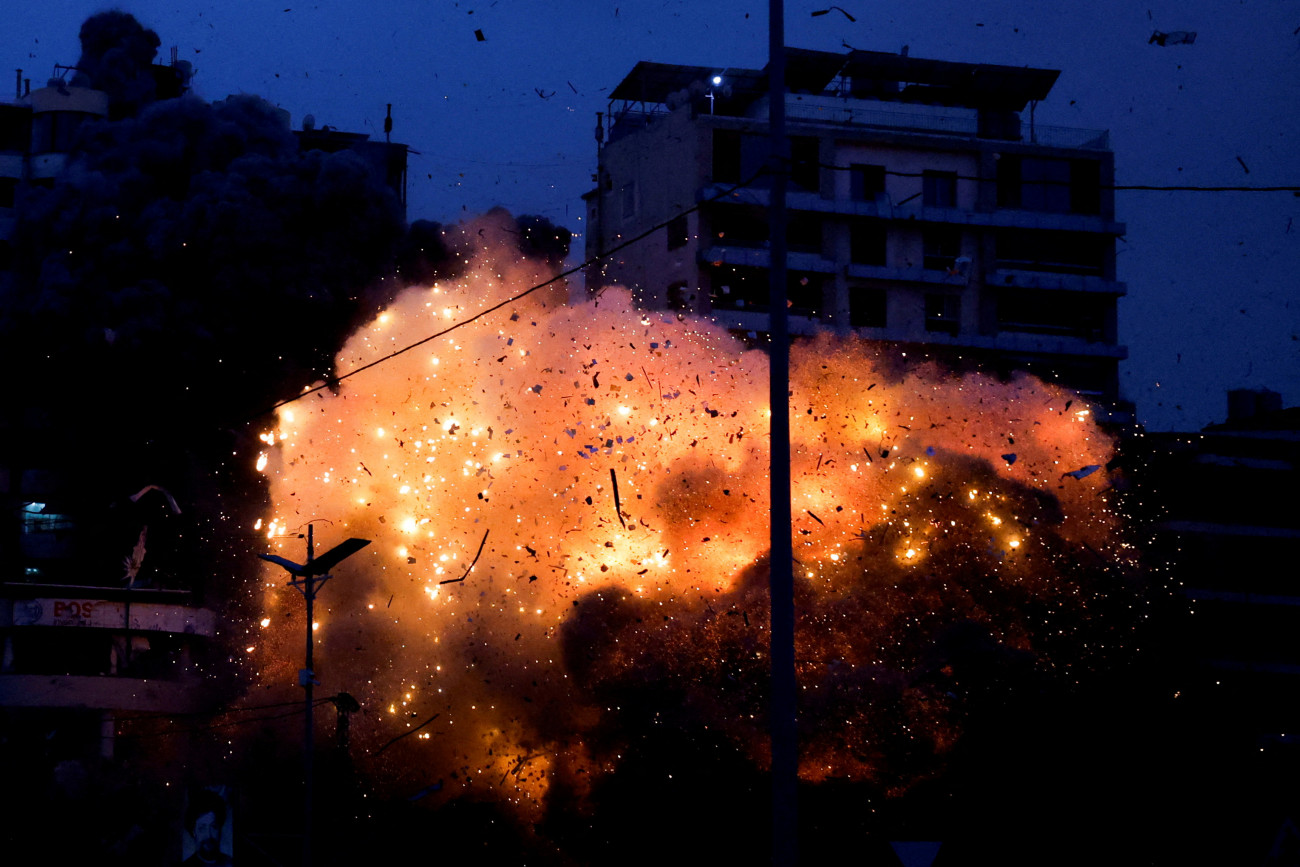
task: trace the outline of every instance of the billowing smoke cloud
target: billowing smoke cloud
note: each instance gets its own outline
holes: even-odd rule
[[[768,482],[766,358],[708,322],[637,311],[621,289],[572,305],[548,289],[284,409],[262,452],[275,509],[258,525],[276,551],[300,559],[303,526],[314,520],[322,548],[353,535],[374,541],[339,570],[317,609],[321,690],[356,693],[368,710],[355,730],[362,763],[394,793],[498,798],[534,818],[557,803],[617,803],[608,781],[658,739],[727,745],[754,772],[766,767]],[[924,366],[906,371],[871,344],[824,337],[794,350],[792,439],[804,780],[865,780],[897,792],[940,770],[970,716],[1005,692],[1084,671],[1132,625],[1104,603],[1112,591],[1127,605],[1127,553],[1107,498],[1112,443],[1073,396],[1025,376],[1006,382]],[[465,319],[539,279],[498,219],[462,231],[485,242],[460,278],[409,290],[347,343],[337,364],[345,372]],[[250,591],[263,599],[264,621],[249,620],[245,655],[261,686],[289,688],[301,663],[302,600],[270,570]]]
[[[157,33],[144,27],[129,13],[112,10],[93,15],[83,23],[79,34],[82,50],[71,84],[103,91],[109,95],[110,116],[114,118],[133,116],[157,97],[157,87],[152,67],[161,40]]]
[[[256,410],[286,386],[326,374],[342,335],[367,308],[366,290],[383,274],[404,228],[396,196],[352,153],[300,152],[283,116],[257,97],[234,97],[213,105],[188,96],[154,103],[135,118],[100,124],[90,131],[51,190],[33,197],[21,212],[17,293],[4,304],[9,328],[35,338],[61,360],[58,371],[35,370],[53,380],[65,372],[91,371],[153,424],[171,420],[233,421]]]

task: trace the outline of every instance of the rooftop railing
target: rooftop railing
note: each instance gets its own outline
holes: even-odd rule
[[[933,134],[973,139],[978,137],[978,119],[973,115],[941,114],[927,114],[862,107],[847,103],[841,105],[807,104],[791,99],[787,104],[787,121],[797,124],[812,124]],[[1109,131],[1101,130],[1022,123],[1019,141],[1051,147],[1102,150],[1110,150]],[[609,117],[608,141],[613,141],[648,125],[657,117],[669,114],[663,107],[655,106],[646,110],[628,108]]]

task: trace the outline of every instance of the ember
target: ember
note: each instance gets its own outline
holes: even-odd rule
[[[651,713],[701,726],[727,739],[761,768],[766,764],[767,360],[709,322],[636,311],[622,290],[572,306],[552,288],[284,408],[255,459],[269,480],[274,510],[262,523],[275,551],[300,556],[296,534],[307,521],[324,521],[335,536],[373,539],[320,598],[319,673],[323,691],[347,690],[373,710],[354,727],[354,748],[382,777],[436,802],[469,792],[507,800],[535,817],[555,784],[577,792],[619,765],[620,699],[647,683],[674,702]],[[792,350],[792,464],[803,779],[875,779],[894,789],[933,770],[958,737],[974,696],[1009,671],[1065,671],[1088,664],[1105,576],[1122,576],[1129,554],[1107,500],[1112,442],[1064,391],[1026,376],[1004,383],[976,375],[953,377],[928,364],[905,370],[873,344],[824,336]],[[353,336],[338,358],[342,375],[531,287],[540,277],[502,239],[482,249],[460,280],[406,291],[388,311]],[[265,599],[249,660],[267,685],[293,683],[301,652],[300,601],[268,572],[259,587]],[[502,233],[491,223],[464,230],[468,237]]]

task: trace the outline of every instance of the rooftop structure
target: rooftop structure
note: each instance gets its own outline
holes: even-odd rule
[[[790,142],[788,258],[791,333],[833,328],[1003,374],[1024,368],[1089,396],[1116,421],[1131,413],[1118,394],[1118,365],[1127,352],[1118,342],[1116,308],[1127,287],[1116,279],[1114,241],[1126,228],[1114,219],[1113,158],[1106,131],[1037,126],[1033,111],[1060,74],[1053,70],[952,62],[865,51],[839,53],[786,49],[786,117]],[[641,305],[707,315],[757,342],[767,329],[769,96],[766,71],[641,62],[615,88],[597,129],[599,152],[595,189],[588,193],[587,254],[606,256],[587,278],[591,292],[610,284],[628,285]],[[617,246],[657,226],[664,232],[611,253]]]

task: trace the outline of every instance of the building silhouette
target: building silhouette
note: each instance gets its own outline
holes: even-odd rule
[[[228,588],[217,588],[212,577],[239,568],[237,546],[218,564],[211,559],[219,547],[203,517],[244,507],[229,500],[229,477],[213,456],[230,450],[221,433],[204,438],[184,429],[127,451],[123,420],[85,411],[84,435],[95,439],[95,449],[77,449],[82,431],[64,429],[51,420],[48,404],[80,402],[76,389],[65,393],[32,391],[26,403],[11,395],[0,415],[0,758],[17,782],[0,800],[1,827],[47,840],[70,819],[80,825],[64,839],[86,851],[135,855],[139,863],[179,862],[181,783],[224,779],[213,714],[229,703],[235,667],[229,657],[233,625]],[[72,84],[71,69],[60,67],[46,86],[33,88],[20,71],[12,99],[0,99],[0,288],[15,279],[14,239],[25,203],[54,188],[93,126],[118,123],[106,92]],[[308,123],[293,136],[300,153],[351,151],[374,169],[373,175],[397,194],[404,219],[407,146]],[[174,62],[152,67],[158,101],[185,95],[191,71]],[[131,384],[97,382],[92,388],[130,394]],[[87,475],[84,451],[108,457]],[[277,110],[273,119],[288,135],[289,113]],[[40,349],[32,336],[15,350]]]

